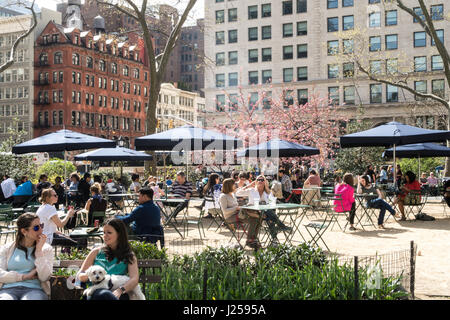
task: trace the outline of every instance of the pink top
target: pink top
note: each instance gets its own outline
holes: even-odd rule
[[[350,211],[353,203],[355,202],[354,195],[354,188],[351,186],[347,184],[339,184],[335,186],[334,193],[342,196],[342,202],[339,198],[339,200],[334,200],[334,208],[335,212],[339,212]]]
[[[307,180],[311,186],[312,185],[320,186],[321,181],[319,176],[317,175],[311,175],[307,178]]]

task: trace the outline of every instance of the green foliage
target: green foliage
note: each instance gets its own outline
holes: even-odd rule
[[[39,167],[35,175],[36,179],[38,179],[40,175],[45,174],[49,177],[49,181],[54,182],[55,178],[58,176],[62,177],[64,181],[64,166],[66,169],[66,174],[69,175],[73,172],[76,171],[76,167],[69,161],[65,162],[63,159],[53,158],[47,162]]]
[[[166,248],[159,250],[154,244],[148,243],[132,240],[131,242],[130,240],[130,245],[138,260],[143,259],[160,259],[164,261],[166,261],[168,258],[166,251]]]
[[[421,158],[420,163],[420,169],[421,173],[425,172],[428,178],[429,172],[435,172],[435,168],[440,165],[444,166],[445,162],[445,158]],[[419,168],[419,160],[416,158],[405,158],[398,161],[400,165],[402,172],[411,171],[417,175]],[[421,176],[417,176],[418,179]]]
[[[17,119],[13,119],[11,123],[11,127],[8,127],[7,131],[8,137],[0,143],[0,174],[6,174],[10,176],[13,180],[19,181],[22,175],[26,175],[29,177],[33,176],[36,169],[35,165],[32,161],[32,156],[26,155],[15,155],[11,153],[13,146],[17,144],[21,143],[25,141],[28,134],[26,131],[20,130],[22,131],[17,130]]]
[[[58,260],[84,260],[88,255],[90,251],[89,249],[81,249],[73,248],[70,253],[71,254],[66,253],[62,253],[58,255]]]
[[[62,277],[76,276],[77,272],[77,270],[76,269],[60,268],[54,271],[52,275],[55,276],[64,276]]]
[[[162,280],[160,284],[148,284],[148,299],[174,299],[179,300],[202,299],[203,277],[206,268],[207,274],[207,299],[237,299],[241,300],[267,299],[274,300],[283,299],[346,300],[353,299],[354,291],[354,272],[351,265],[340,265],[336,259],[328,260],[320,249],[314,249],[306,245],[296,247],[281,246],[262,250],[256,253],[254,258],[245,255],[244,250],[225,248],[208,248],[204,251],[193,256],[175,256],[170,263],[166,264],[162,270]],[[406,295],[400,289],[399,278],[384,278],[380,289],[370,289],[362,284],[359,289],[359,296],[364,299],[397,299]],[[359,272],[361,284],[365,283],[368,276],[368,270],[362,267]]]
[[[376,166],[383,165],[384,163],[382,156],[384,149],[383,147],[357,147],[353,148],[338,149],[335,161],[335,171],[342,175],[348,172],[359,175],[363,174],[369,164]],[[373,123],[369,121],[358,121],[360,120],[347,123],[347,129],[345,134],[348,134],[367,130],[373,127]]]

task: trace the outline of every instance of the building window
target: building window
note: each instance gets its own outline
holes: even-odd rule
[[[382,85],[380,84],[371,84],[370,87],[370,103],[381,103],[382,101]]]
[[[381,49],[381,37],[379,36],[369,37],[369,49],[371,52],[376,51],[380,51]]]
[[[293,35],[293,24],[291,23],[286,23],[288,24],[283,24],[283,37],[292,37]]]
[[[422,11],[421,7],[417,7],[413,8],[414,13],[423,21],[425,21],[425,17]],[[418,21],[414,16],[413,21],[413,23],[417,23]]]
[[[293,7],[292,0],[288,0],[290,1],[283,1],[282,4],[282,14],[284,15],[288,15],[293,13]]]
[[[341,104],[340,103],[339,94],[339,87],[328,87],[328,95],[330,102],[330,104],[337,105]]]
[[[233,65],[238,64],[238,52],[236,51],[232,51],[228,53],[228,61],[229,65]]]
[[[397,10],[389,10],[391,11],[386,11],[385,16],[385,24],[386,26],[390,26],[397,25]]]
[[[237,21],[237,8],[231,8],[233,9],[228,9],[228,22],[233,22]]]
[[[297,70],[297,81],[306,81],[308,80],[308,76],[307,67],[305,66],[303,67],[298,67]]]
[[[345,7],[353,7],[354,5],[354,0],[343,0],[342,2],[342,6]]]
[[[370,69],[369,69],[371,74],[376,75],[380,75],[382,71],[381,60],[372,60],[374,61],[370,61]]]
[[[352,15],[350,16],[343,16],[343,30],[350,30],[354,29],[354,16]]]
[[[388,75],[392,75],[397,73],[398,71],[398,59],[387,59],[386,62],[386,72]]]
[[[79,54],[75,53],[73,54],[72,55],[72,61],[73,65],[79,65],[80,63],[80,59]]]
[[[438,29],[440,30],[436,30],[436,34],[439,39],[443,45],[444,43],[444,30],[442,29]],[[431,38],[430,36],[431,40],[431,45],[434,46],[435,46],[435,42],[432,36]]]
[[[307,44],[298,44],[297,47],[297,58],[307,58],[308,56]]]
[[[228,74],[229,82],[229,86],[237,86],[238,84],[238,73],[236,72],[232,73],[230,73]]]
[[[293,59],[293,46],[283,46],[283,60],[292,59]]]
[[[433,94],[442,98],[445,98],[445,84],[444,79],[439,79],[435,80],[432,80],[432,94]]]
[[[439,55],[435,55],[431,57],[431,70],[434,71],[439,71],[444,70],[444,67],[442,57]]]
[[[286,108],[294,104],[294,99],[293,90],[284,90],[284,107]]]
[[[355,87],[353,86],[344,86],[344,103],[348,105],[354,105],[355,103]]]
[[[128,66],[124,66],[123,69],[123,75],[125,76],[129,76],[129,67]]]
[[[272,70],[263,70],[262,73],[262,82],[263,84],[270,83],[272,79]]]
[[[216,32],[216,45],[223,44],[225,44],[225,32],[223,31],[218,31],[220,32]]]
[[[216,66],[221,66],[225,65],[225,53],[221,52],[222,53],[216,53]]]
[[[269,17],[271,17],[271,4],[269,3],[267,4],[262,4],[261,7],[261,14],[262,18]]]
[[[426,45],[426,32],[414,32],[414,47],[425,47]]]
[[[283,71],[283,82],[292,82],[293,80],[293,68],[284,68]]]
[[[86,67],[89,68],[93,68],[93,58],[88,56],[87,58],[86,56]]]
[[[343,66],[343,77],[346,78],[352,78],[354,75],[354,63],[352,62],[348,63],[344,63]]]
[[[332,41],[328,41],[327,44],[327,54],[330,55],[337,55],[339,52],[339,42],[338,40],[334,40]]]
[[[338,8],[338,0],[327,0],[327,9],[329,9]]]
[[[248,18],[249,20],[253,19],[257,19],[258,17],[258,10],[257,5],[252,5],[254,6],[248,6]]]
[[[369,0],[369,4],[373,4],[380,3],[380,0]]]
[[[265,62],[273,60],[271,59],[272,57],[272,53],[271,48],[262,48],[262,61]]]
[[[216,87],[225,87],[225,74],[216,74]]]
[[[349,54],[353,53],[354,45],[354,40],[352,39],[344,39],[343,42],[343,53],[345,54]]]
[[[339,65],[337,64],[329,64],[328,67],[328,79],[332,79],[340,77],[339,76]]]
[[[417,91],[419,93],[426,94],[427,92],[427,81],[415,81],[414,83],[415,91]],[[417,96],[414,98],[418,101],[422,101],[426,99],[418,96]]]
[[[263,102],[263,109],[269,109],[271,108],[272,98],[272,93],[271,91],[267,91],[264,97]]]
[[[216,20],[216,24],[220,24],[225,22],[225,14],[224,10],[217,10],[215,13]]]
[[[338,17],[332,17],[327,19],[327,31],[330,32],[334,32],[339,31],[339,22]]]
[[[396,35],[386,35],[385,40],[386,50],[394,50],[398,49],[398,35],[394,34]]]
[[[229,43],[237,43],[238,41],[238,34],[237,30],[229,30],[228,33],[228,39]]]
[[[106,64],[104,60],[100,60],[99,63],[99,70],[102,71],[106,71]]]
[[[443,5],[441,4],[437,5],[432,5],[431,8],[431,14],[432,20],[443,20],[443,15],[444,17],[443,10]]]
[[[56,52],[54,55],[54,64],[62,64],[63,62],[63,56],[61,52]]]
[[[249,63],[253,63],[258,62],[258,49],[251,49],[249,50],[248,51],[248,61]]]
[[[371,28],[376,27],[380,27],[381,25],[381,13],[379,12],[374,12],[369,14],[369,27]]]
[[[252,110],[252,109],[256,109],[258,108],[257,104],[258,100],[258,92],[254,92],[250,93],[249,109]]]
[[[308,101],[308,89],[298,89],[297,91],[297,95],[298,103],[299,105],[303,105],[307,103]]]
[[[248,28],[248,37],[249,41],[257,41],[258,39],[258,31],[257,27],[251,27],[253,28]]]
[[[111,71],[113,74],[117,74],[117,64],[115,63],[111,63]]]
[[[300,36],[307,35],[307,21],[300,21],[302,22],[297,22],[297,36]]]
[[[263,26],[262,29],[262,40],[271,39],[271,26]]]
[[[249,85],[256,84],[258,84],[258,71],[249,71]]]
[[[307,0],[297,0],[297,13],[303,13],[307,12]]]
[[[398,102],[398,87],[387,84],[386,87],[386,101],[389,102]]]
[[[417,72],[426,72],[427,70],[427,60],[426,56],[421,56],[423,57],[415,57],[414,60],[414,71]]]

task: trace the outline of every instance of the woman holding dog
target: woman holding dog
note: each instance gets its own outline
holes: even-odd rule
[[[33,213],[25,213],[20,216],[17,221],[17,233],[15,241],[0,247],[0,300],[47,300],[50,293],[50,285],[49,280],[53,270],[53,248],[45,242],[47,238],[43,233],[43,226],[38,216]]]
[[[106,221],[103,227],[104,236],[104,246],[92,250],[86,258],[82,265],[76,277],[82,282],[89,282],[89,276],[86,270],[93,265],[98,265],[103,267],[109,275],[128,275],[129,279],[124,285],[112,292],[107,289],[97,289],[91,296],[86,299],[91,300],[129,300],[128,292],[132,291],[138,285],[139,277],[137,259],[130,246],[128,241],[128,237],[125,224],[119,219],[114,218]]]

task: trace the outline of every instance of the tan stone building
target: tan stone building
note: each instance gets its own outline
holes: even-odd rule
[[[213,62],[205,70],[205,96],[207,113],[217,121],[229,109],[228,97],[238,93],[240,86],[245,96],[250,95],[250,103],[257,101],[263,91],[267,91],[274,97],[291,95],[303,103],[315,93],[333,100],[350,119],[356,117],[358,105],[363,105],[363,118],[373,119],[377,123],[394,120],[436,128],[442,127],[445,113],[437,106],[429,106],[422,101],[417,101],[414,96],[405,90],[372,81],[356,71],[354,66],[333,54],[335,49],[340,50],[349,45],[338,33],[355,30],[364,30],[364,36],[371,47],[367,46],[367,56],[377,53],[376,61],[370,61],[370,66],[384,69],[396,59],[399,67],[409,64],[414,72],[409,73],[408,85],[424,92],[448,95],[449,89],[445,81],[442,62],[429,36],[425,34],[419,23],[414,23],[411,16],[392,4],[387,4],[382,0],[305,0],[273,1],[251,0],[246,1],[228,0],[214,0],[205,7],[205,56]],[[448,4],[443,0],[428,0],[427,4],[439,34],[446,47],[450,49],[450,23],[442,17],[448,14]],[[417,1],[405,0],[406,5],[412,7],[418,6]],[[348,72],[353,72],[354,77],[348,77]],[[217,108],[218,102],[226,108]]]

